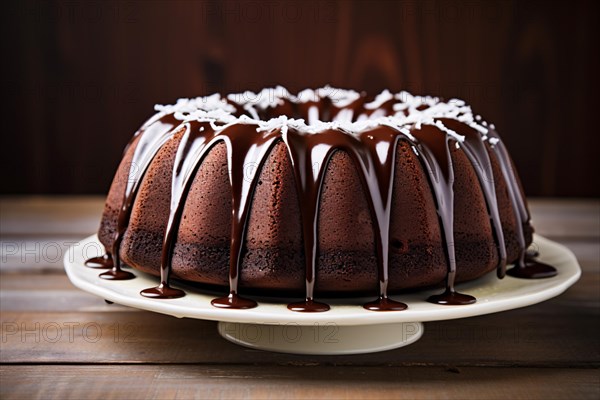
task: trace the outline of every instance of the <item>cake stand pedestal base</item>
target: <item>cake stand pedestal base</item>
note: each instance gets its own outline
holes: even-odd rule
[[[272,325],[230,322],[219,322],[218,327],[219,334],[230,342],[250,348],[284,353],[324,355],[359,354],[389,350],[406,346],[415,342],[421,337],[424,331],[423,324],[419,322],[407,322],[371,325],[356,325],[352,326],[340,325],[333,323],[316,323],[312,325],[300,325],[296,323],[287,323]]]

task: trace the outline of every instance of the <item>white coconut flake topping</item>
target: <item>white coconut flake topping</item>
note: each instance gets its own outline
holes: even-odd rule
[[[294,96],[281,86],[266,88],[257,93],[249,91],[228,95],[226,100],[218,94],[190,99],[178,99],[174,105],[156,105],[155,110],[165,114],[173,114],[175,118],[181,121],[190,121],[194,120],[209,122],[214,129],[222,130],[235,124],[253,124],[257,126],[257,131],[270,131],[276,129],[284,131],[291,128],[307,133],[315,134],[327,130],[341,130],[350,134],[355,134],[381,126],[387,126],[398,130],[412,140],[415,138],[409,133],[411,128],[420,129],[424,125],[434,126],[459,142],[464,141],[464,136],[458,134],[444,125],[440,120],[444,118],[457,120],[475,129],[492,144],[496,144],[499,139],[487,137],[488,127],[494,130],[494,124],[488,124],[478,115],[473,114],[470,106],[460,99],[452,99],[446,102],[436,97],[424,96],[416,96],[404,91],[394,94],[386,90],[377,95],[373,101],[364,105],[365,110],[377,110],[385,103],[391,100],[398,101],[392,106],[395,114],[391,116],[385,116],[381,113],[371,113],[369,117],[359,111],[354,116],[357,120],[352,121],[353,115],[342,110],[334,121],[326,122],[319,120],[318,115],[312,115],[308,122],[302,119],[293,119],[286,116],[280,116],[265,121],[260,118],[261,112],[269,108],[284,104],[284,100],[296,103],[305,103],[327,97],[337,107],[342,109],[359,99],[363,95],[353,90],[338,89],[328,86],[318,89],[306,89]],[[239,105],[249,115],[235,116],[236,109],[228,100]]]
[[[375,110],[379,108],[386,102],[394,99],[394,95],[386,89],[376,96],[374,100],[371,102],[364,105],[364,108],[370,110]]]
[[[319,99],[319,95],[317,90],[309,89],[305,89],[298,93],[297,97],[296,98],[299,103],[313,102],[317,102]]]
[[[285,116],[279,116],[279,117],[271,119],[267,121],[259,121],[258,123],[257,132],[267,132],[279,129],[286,133],[290,121],[294,121]]]
[[[226,97],[231,101],[236,103],[248,110],[252,108],[260,110],[264,110],[268,108],[283,104],[283,99],[288,99],[293,101],[294,97],[282,86],[278,86],[274,88],[267,88],[263,89],[258,93],[248,91],[241,93],[231,94]]]
[[[334,88],[330,86],[325,86],[324,88],[318,89],[318,94],[322,97],[327,97],[331,100],[332,104],[339,108],[347,107],[348,106],[360,98],[361,94],[353,90],[348,90],[344,89]]]
[[[174,105],[164,105],[156,104],[154,107],[155,111],[163,112],[165,114],[181,112],[186,113],[190,113],[199,110],[207,111],[220,110],[230,113],[235,112],[235,108],[224,99],[217,93],[209,96],[188,99],[184,98],[178,99]]]
[[[332,87],[328,85],[326,86],[315,90],[313,89],[306,89],[300,92],[295,99],[300,103],[317,102],[322,98],[328,98],[331,100],[332,104],[339,108],[347,107],[361,97],[360,93],[353,90],[349,90]]]
[[[465,137],[446,127],[441,121],[437,120],[434,124],[436,127],[443,131],[450,136],[457,140],[457,142],[463,142],[465,139]]]

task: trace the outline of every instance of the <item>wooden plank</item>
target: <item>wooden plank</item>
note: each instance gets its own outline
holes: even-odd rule
[[[242,364],[301,363],[399,365],[427,364],[436,365],[451,363],[458,365],[583,366],[600,366],[600,339],[591,332],[598,332],[599,310],[596,300],[588,303],[565,296],[538,305],[502,313],[457,320],[426,323],[424,337],[411,346],[387,352],[356,356],[299,356],[262,352],[247,349],[228,343],[218,336],[215,322],[189,319],[181,319],[143,311],[95,312],[2,312],[0,319],[2,330],[2,346],[0,361],[4,363],[51,363],[55,362],[84,363],[199,363]],[[98,304],[105,309],[110,307]]]
[[[68,290],[37,290],[33,291],[13,290],[2,290],[0,293],[0,311],[5,312],[9,311],[14,312],[92,312],[138,311],[132,308],[115,304],[114,307],[109,308],[103,299],[77,289],[70,289]]]
[[[482,399],[530,398],[561,399],[567,398],[594,399],[599,396],[598,371],[593,369],[525,368],[489,368],[391,367],[338,367],[314,366],[310,368],[287,366],[258,367],[178,365],[78,366],[55,365],[51,366],[0,366],[1,381],[0,394],[3,399],[76,398],[129,399],[168,398],[307,398],[379,399],[384,398],[413,399],[437,398],[458,399]]]
[[[79,243],[82,238],[91,234],[81,235],[77,236],[42,236],[38,235],[20,236],[13,236],[3,237],[0,243],[0,247],[2,251],[0,262],[0,273],[40,272],[41,273],[54,273],[63,271],[63,259],[66,254],[72,254],[71,246]],[[104,254],[104,248],[100,245],[86,247],[85,256],[90,258]]]
[[[568,238],[575,239],[582,238],[593,239],[596,244],[600,235],[600,200],[551,199],[536,198],[529,200],[530,210],[532,218],[532,223],[535,228],[537,233],[550,238],[559,238],[563,239]]]
[[[80,289],[76,288],[69,280],[63,269],[63,273],[59,274],[24,273],[20,274],[4,274],[0,275],[0,291],[15,290],[33,291],[58,290],[75,290],[80,291]]]
[[[597,272],[600,271],[600,241],[591,240],[587,241],[561,239],[556,241],[568,247],[575,255],[582,268]]]
[[[0,197],[0,247],[2,251],[0,262],[0,272],[21,272],[25,270],[39,272],[52,273],[63,269],[63,257],[71,245],[97,231],[104,203],[104,196],[24,196]]]
[[[74,236],[89,235],[95,232],[98,228],[104,202],[104,196],[6,196],[0,198],[0,233],[3,237],[11,235],[22,235],[26,236],[33,235],[69,235]]]

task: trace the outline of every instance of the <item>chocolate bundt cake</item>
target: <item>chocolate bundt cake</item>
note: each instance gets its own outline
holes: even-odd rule
[[[135,275],[121,268],[122,263],[160,278],[159,286],[142,291],[145,297],[176,298],[185,293],[168,285],[171,278],[229,289],[229,295],[212,301],[216,307],[249,308],[257,303],[238,292],[303,296],[306,300],[288,305],[293,311],[326,311],[329,305],[315,301],[314,296],[361,296],[378,294],[377,300],[364,306],[372,310],[400,310],[407,307],[387,296],[405,289],[446,285],[442,294],[427,299],[438,304],[467,304],[475,301],[474,297],[456,292],[454,283],[475,279],[494,270],[500,279],[505,275],[507,264],[515,263],[509,275],[532,278],[555,275],[556,269],[525,257],[533,233],[523,191],[511,160],[493,125],[480,120],[464,102],[385,91],[373,98],[357,92],[327,87],[291,95],[282,86],[254,93],[181,99],[174,105],[156,107],[157,114],[142,126],[127,146],[108,195],[98,235],[107,255],[87,261],[88,266],[110,268],[100,276],[106,279],[131,279]]]

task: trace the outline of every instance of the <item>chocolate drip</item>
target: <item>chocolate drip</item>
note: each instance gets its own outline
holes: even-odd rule
[[[305,120],[308,124],[312,124],[318,121],[325,121],[329,120],[331,102],[329,98],[323,97],[324,98],[310,99],[303,103],[297,103],[297,112],[300,118]]]
[[[465,140],[462,147],[469,160],[473,166],[483,192],[491,221],[499,257],[497,268],[497,274],[498,278],[503,278],[506,273],[507,254],[503,231],[499,213],[495,188],[493,172],[489,155],[479,132],[463,123],[451,119],[443,118],[439,120],[447,127],[464,136]]]
[[[498,140],[491,146],[499,162],[504,179],[507,185],[509,197],[510,198],[517,224],[516,230],[517,238],[520,248],[519,258],[516,263],[515,267],[507,271],[508,275],[519,278],[530,279],[549,278],[557,275],[557,270],[553,267],[534,260],[530,260],[526,259],[527,248],[524,230],[524,226],[529,224],[530,217],[513,170],[511,161],[505,146],[494,131],[490,131],[490,136]]]
[[[305,264],[305,301],[288,305],[288,309],[293,311],[314,312],[320,312],[329,310],[329,305],[322,303],[314,302],[314,289],[318,251],[318,211],[323,179],[328,164],[335,148],[328,139],[330,131],[316,135],[307,134],[290,128],[283,136],[292,163],[297,191],[301,199],[300,208]]]
[[[230,294],[226,297],[211,300],[213,306],[224,308],[251,308],[257,305],[253,300],[241,298],[238,293],[239,273],[241,268],[243,244],[245,237],[253,194],[264,162],[276,140],[280,135],[278,129],[266,132],[258,131],[256,125],[237,124],[228,127],[219,132],[217,138],[224,141],[227,146],[228,154],[229,174],[232,191],[232,218],[229,279],[230,283]],[[246,176],[246,170],[247,166],[256,166],[253,176]]]
[[[265,120],[276,118],[281,116],[285,116],[289,118],[296,118],[297,110],[297,104],[291,101],[287,98],[281,98],[279,103],[264,110],[262,114],[263,114]]]
[[[325,303],[314,301],[314,299],[307,297],[305,301],[301,302],[297,302],[288,304],[287,308],[292,311],[299,312],[324,312],[330,310],[330,306]]]
[[[194,176],[208,151],[219,141],[225,142],[228,150],[228,161],[230,168],[230,180],[232,191],[232,224],[230,266],[230,293],[227,297],[215,299],[211,302],[215,307],[232,308],[251,308],[256,306],[256,302],[240,297],[237,293],[243,241],[245,237],[252,197],[258,178],[258,173],[250,177],[245,175],[247,166],[258,165],[259,171],[275,140],[278,136],[276,132],[257,132],[256,125],[235,125],[215,130],[209,122],[189,121],[184,124],[185,130],[176,154],[173,170],[170,211],[162,246],[161,261],[161,281],[158,286],[140,291],[143,296],[161,299],[183,297],[185,293],[168,285],[172,264],[172,252],[186,198]]]
[[[173,168],[171,190],[170,211],[162,245],[161,256],[161,280],[158,286],[142,290],[140,294],[146,297],[162,299],[178,298],[185,296],[185,292],[171,287],[169,281],[172,264],[172,252],[179,225],[182,212],[192,179],[206,152],[206,143],[210,135],[214,132],[209,123],[200,123],[193,121],[184,124],[185,130],[182,138],[178,146]]]
[[[122,270],[119,265],[114,265],[113,268],[99,275],[100,278],[108,280],[129,280],[135,278],[135,275],[127,271]],[[113,255],[113,259],[115,258]]]
[[[361,148],[355,149],[355,153],[362,155],[360,165],[362,170],[361,176],[363,184],[368,191],[368,202],[370,207],[374,229],[379,281],[379,296],[376,301],[367,303],[363,307],[372,311],[400,311],[407,308],[406,304],[389,299],[387,293],[387,289],[389,281],[389,239],[392,193],[396,163],[396,150],[400,134],[397,130],[387,127],[383,127],[359,134]]]
[[[531,249],[527,249],[525,257],[526,261],[528,261],[536,258],[539,257],[540,253],[536,250]]]
[[[98,257],[93,257],[86,260],[84,264],[90,268],[101,269],[112,269],[113,265],[112,255],[108,252],[103,255]]]
[[[134,201],[142,179],[147,169],[155,155],[170,136],[169,134],[174,127],[179,124],[172,114],[160,115],[153,118],[136,133],[135,137],[139,136],[139,140],[137,145],[131,162],[131,166],[137,168],[137,179],[131,179],[128,173],[126,187],[123,198],[122,205],[118,211],[117,224],[117,228],[112,248],[110,252],[112,256],[113,265],[110,270],[99,275],[101,278],[109,280],[124,280],[133,279],[135,275],[121,269],[121,262],[119,254],[120,246],[123,236],[128,226],[130,216]]]
[[[557,271],[554,267],[536,260],[525,260],[522,264],[520,263],[516,266],[508,271],[507,270],[507,274],[513,277],[527,279],[535,279],[548,278],[553,277],[557,275]]]
[[[171,287],[169,283],[170,274],[172,267],[172,252],[186,199],[194,176],[201,163],[201,161],[212,146],[210,142],[214,137],[214,131],[208,122],[191,121],[184,124],[185,130],[178,147],[174,162],[171,189],[170,211],[162,245],[161,256],[161,283],[156,287],[145,289],[140,292],[143,296],[152,298],[165,299],[184,297],[185,292]]]
[[[443,294],[430,296],[427,300],[433,303],[445,305],[456,305],[471,304],[476,301],[475,297],[456,292],[454,285],[456,274],[456,263],[454,241],[454,195],[453,191],[454,173],[449,146],[450,138],[443,132],[433,126],[426,126],[410,131],[419,141],[418,149],[423,163],[427,171],[432,189],[435,195],[437,209],[442,231],[442,239],[446,253],[448,269],[446,279],[446,288]]]
[[[302,199],[301,211],[306,269],[306,296],[304,302],[290,304],[288,308],[294,311],[325,311],[330,307],[320,303],[316,306],[313,297],[318,249],[318,211],[324,175],[331,156],[337,149],[346,151],[358,168],[361,181],[366,193],[374,227],[379,280],[379,300],[366,304],[365,308],[376,311],[392,310],[402,310],[406,308],[405,304],[387,298],[389,251],[389,227],[396,146],[401,132],[388,127],[382,127],[353,136],[340,131],[330,130],[314,135],[290,130],[284,137],[292,162],[298,192]]]
[[[363,93],[359,98],[350,104],[344,107],[338,107],[333,103],[330,109],[330,116],[332,121],[349,121],[347,122],[355,121],[359,116],[361,111],[366,100],[366,97]]]
[[[372,119],[385,116],[392,115],[394,114],[394,105],[398,102],[394,99],[389,99],[391,100],[387,100],[375,108],[367,108],[365,103],[363,103],[360,112],[357,116],[356,120],[361,120]]]

